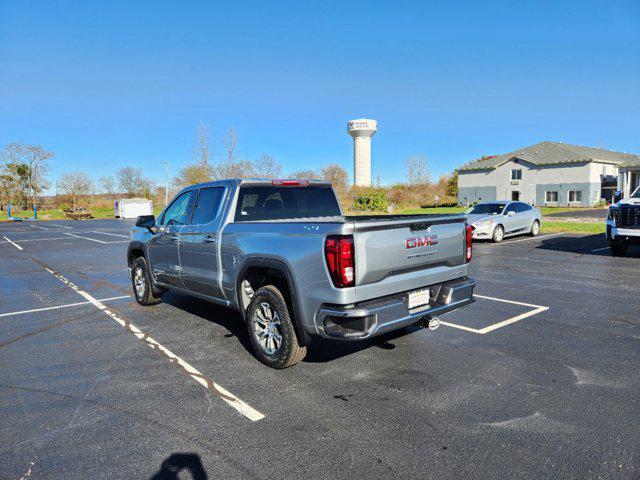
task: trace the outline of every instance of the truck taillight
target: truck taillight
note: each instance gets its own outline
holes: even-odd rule
[[[343,288],[355,286],[355,262],[354,241],[352,235],[337,235],[328,237],[325,241],[325,256],[327,264],[334,286],[338,288]]]
[[[473,226],[467,224],[465,234],[465,260],[467,263],[471,261],[473,249],[472,244]]]

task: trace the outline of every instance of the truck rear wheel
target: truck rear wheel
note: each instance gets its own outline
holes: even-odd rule
[[[272,285],[260,287],[253,295],[246,314],[248,332],[255,357],[269,367],[277,369],[285,369],[298,363],[306,356],[307,350],[306,346],[300,346],[286,301],[278,288]]]
[[[611,240],[610,243],[610,248],[613,256],[625,256],[628,246],[627,242],[618,240]]]
[[[136,301],[141,305],[148,306],[156,304],[161,301],[162,293],[154,286],[152,277],[146,261],[144,257],[137,257],[132,264],[131,279]]]

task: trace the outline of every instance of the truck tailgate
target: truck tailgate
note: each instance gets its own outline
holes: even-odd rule
[[[424,283],[424,275],[430,271],[442,273],[450,268],[465,266],[465,215],[448,215],[438,216],[425,216],[400,216],[377,219],[349,217],[353,224],[356,265],[356,288],[378,282],[393,283],[393,277],[406,279],[408,273],[415,272]],[[438,282],[442,275],[434,275],[433,283]]]

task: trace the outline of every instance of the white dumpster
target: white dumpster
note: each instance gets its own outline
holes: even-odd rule
[[[127,219],[136,218],[141,215],[153,215],[153,208],[152,201],[142,198],[134,198],[132,199],[120,199],[114,202],[115,217],[118,218]]]

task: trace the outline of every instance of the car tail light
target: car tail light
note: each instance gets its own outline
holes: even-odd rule
[[[325,241],[325,255],[328,268],[335,287],[340,288],[353,287],[355,284],[355,268],[354,241],[352,235],[337,235],[328,237]]]
[[[304,187],[309,185],[309,180],[272,180],[272,185],[277,186],[302,186]]]
[[[467,263],[471,261],[472,257],[473,248],[472,244],[473,226],[467,224],[465,231],[465,260]]]

